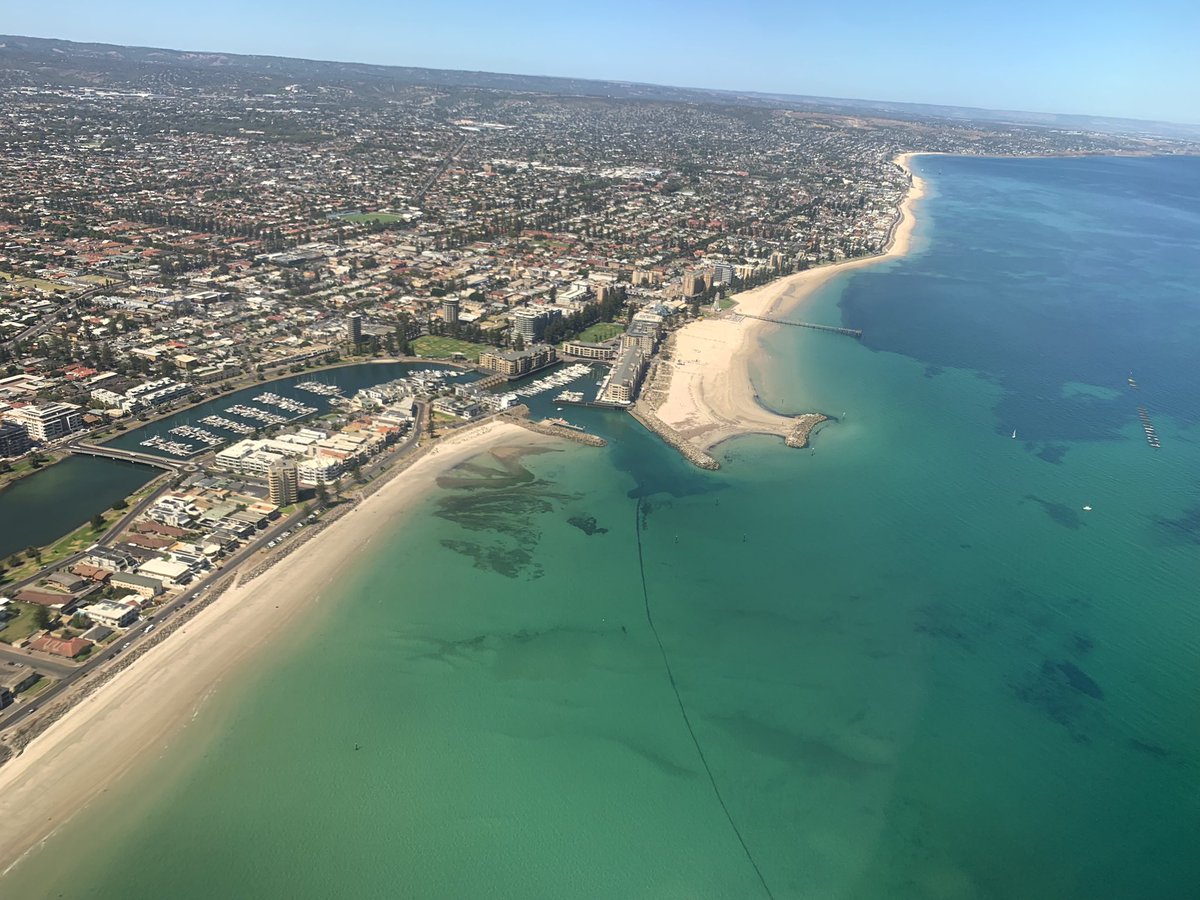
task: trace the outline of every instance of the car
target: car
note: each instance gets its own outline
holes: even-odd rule
[[[145,633],[148,634],[152,632],[154,630],[155,626],[156,625],[152,624],[145,629]]]
[[[271,540],[267,545],[268,548],[272,548],[276,546],[279,542],[276,540]]]

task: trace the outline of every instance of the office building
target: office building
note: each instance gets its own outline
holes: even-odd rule
[[[360,313],[355,312],[349,314],[347,319],[348,327],[348,338],[352,343],[357,344],[361,343],[362,339],[362,317]]]
[[[442,314],[444,322],[448,325],[453,325],[458,323],[459,319],[459,312],[460,308],[458,299],[454,297],[447,297],[443,300],[442,309]]]

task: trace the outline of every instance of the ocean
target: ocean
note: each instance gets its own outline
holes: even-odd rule
[[[698,472],[625,415],[586,410],[568,416],[611,439],[609,446],[480,457],[447,475],[407,523],[372,544],[325,610],[208,703],[180,737],[0,882],[4,897],[610,897],[999,898],[1192,897],[1200,880],[1199,582],[1200,578],[1200,159],[993,160],[931,156],[913,163],[929,184],[909,256],[835,278],[804,308],[805,319],[863,329],[863,341],[782,326],[766,333],[754,380],[765,403],[782,412],[822,411],[836,418],[802,451],[759,436],[720,446],[721,471]],[[1138,408],[1153,421],[1162,449],[1147,444]]]

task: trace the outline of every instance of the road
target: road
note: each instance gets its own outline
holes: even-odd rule
[[[52,326],[60,321],[63,316],[69,312],[74,312],[79,301],[97,294],[112,292],[125,286],[129,282],[119,279],[113,279],[112,283],[89,288],[69,298],[64,305],[48,315],[36,324],[3,344],[4,348],[10,350],[18,343],[26,342],[39,336]]]
[[[62,680],[28,703],[17,704],[0,713],[0,731],[11,729],[34,713],[42,706],[60,696],[96,669],[119,654],[133,642],[147,634],[155,627],[212,587],[218,580],[229,575],[263,551],[271,549],[267,545],[287,531],[296,531],[312,511],[302,507],[286,518],[267,528],[245,546],[223,561],[217,569],[156,611],[152,618],[140,620],[106,648],[95,653],[82,664],[75,664],[40,654],[25,653],[17,650],[0,651],[0,661],[10,659],[9,654],[15,654],[14,660],[27,663]],[[373,477],[387,463],[393,463],[415,450],[424,431],[424,424],[431,410],[428,404],[417,402],[413,427],[405,438],[362,470],[365,477]],[[103,538],[108,541],[170,486],[169,482],[129,511]],[[311,521],[307,527],[317,527],[320,523]]]
[[[308,510],[300,509],[261,532],[256,538],[224,561],[206,577],[157,610],[151,618],[140,620],[121,635],[119,639],[90,657],[83,664],[73,664],[40,654],[24,656],[19,661],[29,662],[40,670],[50,672],[52,666],[64,671],[59,682],[29,702],[10,707],[6,710],[7,718],[0,718],[0,731],[10,729],[29,717],[42,706],[60,696],[101,665],[118,655],[135,640],[149,633],[161,622],[208,590],[218,580],[232,573],[242,564],[266,548],[268,543],[289,529],[294,529],[308,515]]]

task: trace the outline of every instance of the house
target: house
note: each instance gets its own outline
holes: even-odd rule
[[[45,635],[36,639],[28,645],[31,649],[70,659],[74,659],[93,646],[91,642],[78,637],[66,639]]]
[[[102,600],[85,608],[84,614],[95,623],[110,628],[124,627],[134,623],[138,618],[139,604],[116,601]]]

